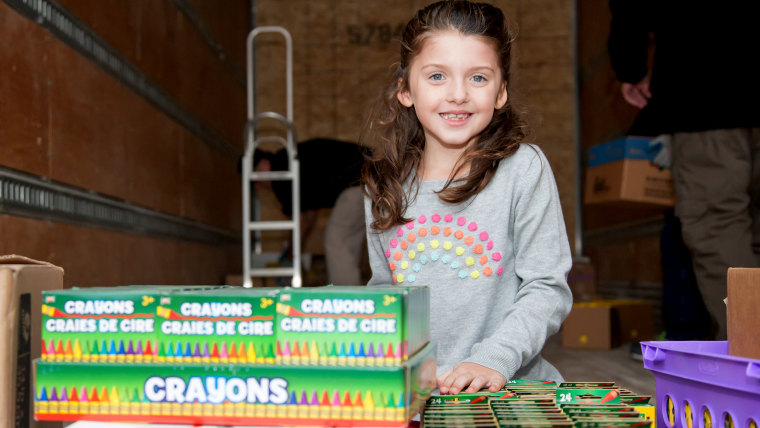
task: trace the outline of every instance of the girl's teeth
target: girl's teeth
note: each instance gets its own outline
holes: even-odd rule
[[[444,114],[440,114],[444,119],[453,120],[464,120],[468,118],[470,114],[448,114],[442,113]]]

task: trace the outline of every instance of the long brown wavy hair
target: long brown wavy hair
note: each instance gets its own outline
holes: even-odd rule
[[[458,0],[448,0],[432,4],[418,11],[405,27],[401,42],[400,59],[382,95],[379,107],[375,107],[366,131],[372,140],[371,144],[374,148],[362,171],[362,189],[371,201],[371,208],[374,219],[370,227],[381,231],[412,220],[405,217],[405,210],[416,195],[420,178],[412,177],[412,191],[406,192],[403,185],[419,168],[425,144],[424,132],[413,107],[407,108],[397,100],[397,93],[408,89],[410,64],[423,47],[426,38],[435,32],[454,30],[464,35],[480,36],[492,42],[500,60],[502,78],[509,92],[512,33],[506,18],[500,9],[489,4]],[[514,108],[509,98],[503,107],[494,111],[493,119],[481,133],[476,143],[463,153],[444,186],[438,193],[441,200],[450,203],[459,203],[467,200],[482,190],[493,177],[500,161],[516,152],[526,133],[525,124]],[[470,165],[469,174],[454,180],[466,164]]]

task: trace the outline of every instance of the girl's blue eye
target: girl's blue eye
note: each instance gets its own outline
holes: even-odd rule
[[[442,80],[443,78],[442,74],[438,73],[436,73],[430,76],[430,78],[431,80],[438,81]]]
[[[481,83],[486,81],[486,79],[484,76],[480,75],[476,75],[472,77],[473,81],[478,82],[476,83]]]

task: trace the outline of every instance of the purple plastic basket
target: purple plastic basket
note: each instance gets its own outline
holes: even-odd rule
[[[656,383],[656,423],[658,428],[676,427],[695,428],[717,427],[760,428],[760,360],[730,356],[728,352],[728,341],[650,341],[641,343],[644,367],[653,372]]]

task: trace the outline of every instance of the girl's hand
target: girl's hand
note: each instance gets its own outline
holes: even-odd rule
[[[507,380],[502,374],[496,371],[475,363],[465,362],[455,366],[441,375],[437,380],[438,387],[441,394],[457,394],[461,392],[466,392],[470,393],[477,392],[484,388],[488,388],[489,392],[495,392],[500,390],[506,384]]]

